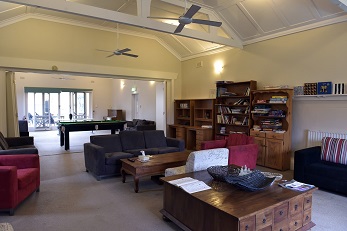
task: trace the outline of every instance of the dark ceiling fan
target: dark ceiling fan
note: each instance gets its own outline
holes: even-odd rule
[[[106,58],[108,58],[117,55],[115,56],[123,55],[136,58],[138,57],[138,55],[127,53],[128,52],[132,50],[128,48],[120,49],[118,49],[119,36],[118,27],[118,23],[117,25],[117,49],[113,51],[107,50],[97,49],[97,51],[99,51],[111,53],[110,55],[106,56]]]
[[[151,17],[149,16],[148,18],[158,19],[177,20],[178,20],[179,24],[174,33],[179,33],[183,30],[184,26],[188,24],[193,23],[199,24],[212,26],[219,27],[222,25],[222,22],[213,21],[207,20],[195,19],[191,18],[202,8],[200,6],[196,5],[193,4],[183,15],[178,18],[173,18],[155,17]]]
[[[124,48],[126,49],[120,49],[122,50],[116,49],[115,51],[111,51],[98,49],[96,50],[100,51],[105,52],[109,52],[113,53],[111,54],[105,57],[109,58],[107,57],[111,57],[115,55],[123,55],[136,58],[138,57],[138,55],[127,53],[125,53],[132,50],[128,48]]]

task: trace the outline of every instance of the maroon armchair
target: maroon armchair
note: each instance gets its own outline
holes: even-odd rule
[[[20,203],[32,193],[35,191],[39,192],[40,180],[40,169],[39,156],[36,154],[29,154],[25,155],[0,155],[0,211],[9,211],[10,215],[14,215],[14,210],[17,206]]]
[[[229,148],[229,157],[228,164],[234,164],[240,166],[246,166],[251,169],[255,169],[258,152],[258,144],[254,143],[254,138],[243,134],[230,134],[227,138],[223,140],[219,140],[203,141],[201,144],[201,149],[203,150],[207,149],[222,148]]]

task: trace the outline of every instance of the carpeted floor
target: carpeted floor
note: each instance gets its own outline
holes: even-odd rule
[[[140,180],[140,192],[136,194],[133,190],[133,182],[130,177],[123,185],[120,177],[116,177],[97,181],[89,174],[85,172],[83,152],[66,152],[62,147],[60,153],[59,139],[57,133],[53,134],[58,138],[56,143],[54,138],[49,138],[49,132],[44,135],[42,131],[37,137],[35,133],[35,143],[39,147],[41,168],[41,191],[32,195],[16,209],[14,217],[4,213],[0,213],[0,223],[8,222],[12,225],[15,231],[58,231],[73,230],[80,231],[97,230],[117,230],[121,231],[134,230],[162,231],[169,230],[181,230],[171,222],[164,222],[159,211],[162,207],[163,199],[162,187],[146,177]],[[347,197],[342,196],[319,190],[314,193],[312,218],[316,225],[312,231],[346,231],[345,223],[347,210]],[[83,142],[88,142],[91,132],[82,134],[71,142],[77,150],[83,147]],[[284,175],[291,177],[293,171],[286,171]],[[40,148],[48,144],[49,148],[42,149]],[[47,144],[45,140],[50,140]]]

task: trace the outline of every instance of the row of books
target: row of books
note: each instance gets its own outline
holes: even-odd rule
[[[272,96],[269,101],[269,103],[286,103],[288,98],[286,97],[288,96]]]
[[[236,108],[232,108],[225,106],[218,106],[217,109],[218,113],[226,114],[228,113],[241,114],[248,113],[249,109],[249,107],[247,107],[247,109]]]
[[[217,123],[223,124],[227,124],[244,125],[248,125],[249,121],[248,117],[244,117],[241,122],[239,119],[238,121],[235,117],[227,115],[217,115]]]

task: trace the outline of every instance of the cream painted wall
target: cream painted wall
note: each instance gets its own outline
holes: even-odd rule
[[[182,98],[204,98],[209,97],[210,89],[215,89],[215,80],[228,80],[237,81],[256,80],[258,83],[258,89],[263,89],[263,86],[270,85],[288,85],[291,87],[304,84],[306,82],[316,82],[323,81],[342,82],[347,83],[346,77],[347,43],[347,22],[337,24],[282,37],[246,46],[243,50],[235,49],[221,53],[185,61],[182,64],[183,81],[182,82]],[[335,102],[319,102],[309,101],[305,103],[294,101],[293,106],[293,141],[292,150],[296,150],[305,146],[305,135],[307,129],[336,131],[347,130],[345,119],[347,112],[346,100]],[[214,62],[218,60],[224,62],[224,68],[222,74],[218,75],[214,73]],[[196,68],[197,62],[202,62],[204,67]],[[199,83],[199,87],[196,87],[196,83]],[[322,111],[326,113],[318,113]]]
[[[93,73],[141,78],[166,79],[176,79],[174,92],[175,96],[180,97],[180,88],[181,62],[171,53],[159,43],[156,40],[123,34],[119,33],[119,48],[124,48],[128,47],[132,49],[132,53],[138,54],[139,58],[132,58],[124,56],[118,56],[110,58],[105,58],[109,53],[100,52],[95,49],[114,50],[117,48],[117,37],[116,33],[94,29],[34,19],[29,19],[0,28],[0,67],[9,67],[48,70],[54,65],[58,66],[60,71],[66,71],[84,73]]]
[[[266,85],[276,85],[285,84],[291,86],[302,85],[306,82],[331,81],[336,82],[343,82],[346,78],[346,66],[345,61],[347,57],[347,22],[333,25],[261,42],[251,45],[245,46],[243,50],[238,49],[234,49],[221,53],[194,59],[183,62],[182,67],[183,74],[182,91],[182,98],[208,97],[209,89],[215,89],[215,80],[230,80],[234,81],[257,80],[259,89]],[[224,61],[224,68],[222,74],[218,75],[214,73],[214,62],[218,60]],[[203,68],[196,68],[196,64],[201,61],[203,62]],[[196,82],[202,83],[197,89],[195,86]]]

